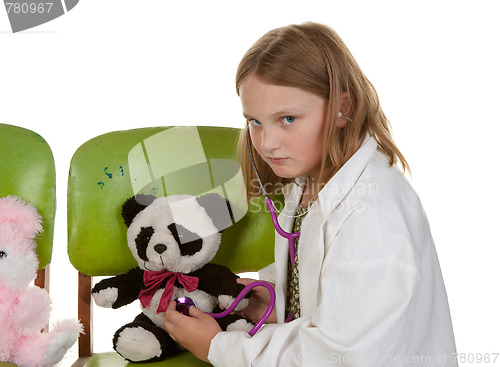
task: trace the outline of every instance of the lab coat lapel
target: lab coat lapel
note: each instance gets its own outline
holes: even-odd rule
[[[355,154],[327,184],[318,195],[318,200],[311,209],[310,214],[305,217],[303,221],[301,235],[299,241],[299,277],[301,316],[308,316],[312,314],[318,303],[320,280],[320,275],[325,254],[324,231],[325,222],[333,211],[342,203],[348,193],[352,189],[376,150],[377,146],[376,140],[372,137],[367,136],[365,142]]]
[[[377,148],[377,142],[373,137],[367,136],[363,144],[348,162],[341,168],[319,193],[317,201],[311,211],[303,220],[298,250],[299,258],[299,282],[301,301],[301,316],[311,315],[318,303],[320,273],[325,254],[324,231],[325,222],[332,212],[341,204],[364,170]],[[277,314],[278,322],[283,322],[285,317],[284,309],[287,284],[288,248],[288,240],[276,233],[275,252],[276,268],[277,272],[276,279]],[[284,193],[286,205],[279,217],[279,223],[285,231],[291,232],[293,228],[294,218],[304,187],[293,183],[284,187]],[[304,183],[304,178],[300,178],[299,183]]]
[[[299,255],[299,260],[298,264],[301,312],[301,316],[307,316],[311,314],[318,302],[318,294],[320,274],[324,257],[324,243],[319,239],[323,239],[323,225],[324,221],[321,215],[318,211],[317,202],[311,209],[311,215],[306,216],[303,221],[298,251]]]

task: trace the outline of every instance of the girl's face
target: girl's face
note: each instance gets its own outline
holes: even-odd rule
[[[318,95],[293,87],[270,84],[253,75],[248,75],[240,85],[239,93],[243,109],[243,113],[249,124],[252,142],[257,152],[272,169],[277,176],[285,178],[293,178],[307,175],[316,181],[319,177],[323,144],[323,135],[328,103],[327,100]]]

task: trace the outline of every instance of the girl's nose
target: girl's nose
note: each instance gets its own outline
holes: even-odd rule
[[[275,130],[272,127],[267,129],[263,129],[263,130],[261,134],[261,149],[267,152],[271,152],[277,150],[280,146],[279,137]]]

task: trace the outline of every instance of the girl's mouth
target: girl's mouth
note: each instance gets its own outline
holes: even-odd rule
[[[269,157],[268,159],[270,163],[277,165],[281,165],[285,163],[287,159],[288,158],[273,158]]]

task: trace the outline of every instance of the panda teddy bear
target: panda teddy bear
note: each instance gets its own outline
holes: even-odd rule
[[[139,266],[126,273],[100,281],[92,290],[93,297],[97,305],[104,307],[118,308],[139,299],[142,312],[131,322],[118,329],[113,337],[113,347],[122,357],[131,362],[151,362],[163,360],[168,356],[175,354],[180,348],[163,328],[164,313],[170,300],[188,296],[200,310],[211,313],[220,312],[219,304],[227,309],[245,287],[235,281],[239,278],[226,267],[210,263],[217,252],[221,241],[221,231],[231,225],[231,204],[219,194],[207,194],[200,197],[185,195],[175,195],[157,198],[150,195],[137,195],[127,200],[122,207],[122,215],[127,227],[127,239],[128,245]],[[217,320],[223,331],[239,330],[250,331],[254,324],[239,314],[232,314]],[[249,295],[247,294],[234,310],[238,311],[243,309],[248,305]]]

